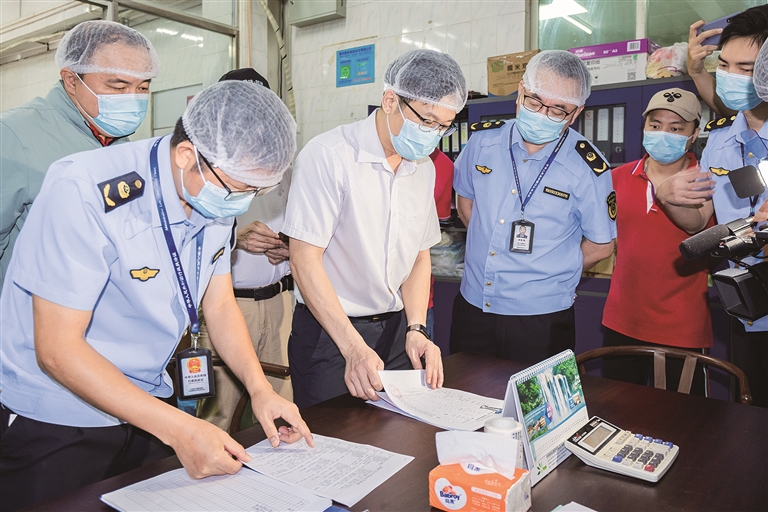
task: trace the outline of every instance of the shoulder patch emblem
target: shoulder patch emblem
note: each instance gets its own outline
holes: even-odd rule
[[[617,214],[617,209],[616,194],[614,190],[607,197],[606,201],[608,209],[608,214],[610,219],[615,221]]]
[[[225,251],[225,247],[221,247],[213,257],[211,261],[211,264],[215,263],[224,253]]]
[[[575,148],[577,152],[584,160],[587,165],[591,168],[595,175],[599,176],[606,171],[610,169],[610,165],[599,150],[595,149],[587,139],[577,141]]]
[[[469,130],[473,132],[478,131],[498,128],[502,127],[505,123],[504,121],[489,121],[485,122],[478,122],[470,124]]]
[[[97,184],[103,196],[105,207],[105,213],[108,213],[116,208],[136,199],[143,195],[145,182],[138,173],[132,172]]]
[[[570,197],[570,193],[565,192],[561,191],[545,186],[543,190],[543,192],[563,199],[568,200]]]
[[[130,274],[133,279],[137,279],[143,282],[155,277],[159,273],[159,269],[151,269],[146,266],[140,269],[131,270]]]
[[[492,172],[492,169],[489,168],[485,166],[476,165],[476,170],[483,174],[488,174]]]
[[[714,174],[718,176],[724,176],[728,175],[730,171],[726,169],[717,167],[710,167],[710,171]]]
[[[724,117],[708,122],[705,127],[703,131],[709,131],[713,130],[727,127],[732,125],[736,118],[735,114],[734,116],[728,117]]]

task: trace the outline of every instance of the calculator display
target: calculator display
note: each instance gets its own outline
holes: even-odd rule
[[[607,428],[603,425],[599,425],[586,437],[582,440],[580,444],[585,445],[590,448],[594,452],[597,448],[614,430]]]

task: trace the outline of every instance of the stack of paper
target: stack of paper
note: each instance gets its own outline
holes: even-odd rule
[[[489,398],[459,390],[447,388],[431,389],[426,383],[425,370],[407,370],[405,371],[378,371],[385,390],[377,393],[382,400],[367,402],[373,405],[392,411],[447,430],[458,430],[473,431],[483,427],[487,419],[502,412],[503,400]]]
[[[189,477],[185,469],[178,469],[105,495],[101,497],[103,502],[120,511],[182,511],[186,510],[207,511],[255,511],[260,512],[283,511],[323,511],[332,505],[331,500],[317,496],[307,491],[283,484],[244,467],[236,475],[215,476],[196,481]]]
[[[253,459],[236,474],[192,480],[182,468],[101,496],[102,501],[120,511],[255,511],[259,512],[322,511],[331,506],[331,499],[347,506],[352,506],[410,462],[413,457],[398,454],[367,445],[363,445],[314,434],[315,448],[310,448],[303,439],[295,444],[282,443],[278,448],[272,448],[267,439],[247,449]]]

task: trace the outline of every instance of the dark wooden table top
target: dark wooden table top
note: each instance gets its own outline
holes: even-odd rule
[[[583,385],[588,411],[621,427],[671,441],[681,447],[678,457],[662,480],[655,484],[589,467],[573,455],[534,487],[532,495],[533,510],[550,511],[557,506],[574,501],[599,511],[628,510],[692,510],[735,511],[768,510],[768,410],[759,408],[612,381],[596,377],[583,376]],[[438,464],[434,436],[440,429],[366,404],[347,395],[302,410],[302,415],[314,433],[343,439],[413,456],[414,460],[358,503],[352,510],[391,511],[428,510],[428,472]],[[525,366],[515,362],[467,354],[457,354],[445,358],[446,386],[498,398],[504,398],[508,377]],[[172,457],[152,465],[91,485],[60,499],[41,506],[39,510],[111,510],[98,499],[103,494],[179,467],[178,458]],[[236,434],[236,439],[247,447],[266,438],[259,426]]]

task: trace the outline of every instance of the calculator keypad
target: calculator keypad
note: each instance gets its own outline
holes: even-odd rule
[[[641,434],[627,431],[620,431],[615,437],[598,455],[602,459],[625,467],[624,472],[629,468],[652,473],[657,471],[673,448],[677,449],[673,443]],[[618,473],[622,471],[617,468]]]

